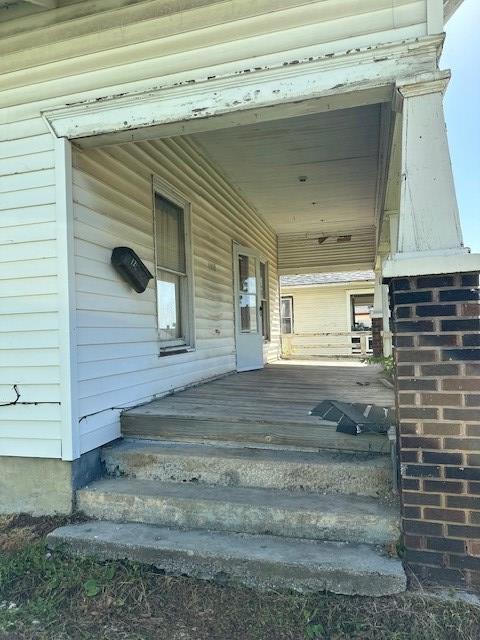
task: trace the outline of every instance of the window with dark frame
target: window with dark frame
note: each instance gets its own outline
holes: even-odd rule
[[[189,346],[191,341],[190,330],[190,290],[188,260],[187,226],[188,222],[185,207],[174,202],[156,191],[154,201],[155,252],[156,256],[156,280],[158,331],[161,345],[163,349]]]
[[[293,296],[281,296],[281,334],[292,334],[294,330],[293,311]]]

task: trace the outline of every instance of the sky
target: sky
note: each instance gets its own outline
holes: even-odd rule
[[[464,0],[463,3],[446,25],[446,39],[440,65],[441,69],[451,69],[452,77],[444,99],[444,104],[449,143],[465,246],[471,247],[472,252],[480,252],[480,39],[478,30],[480,22],[480,0]]]

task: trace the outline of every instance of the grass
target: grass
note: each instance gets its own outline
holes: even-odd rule
[[[15,519],[9,521],[0,528],[0,639],[5,640],[94,640],[245,640],[472,640],[480,638],[480,609],[462,602],[452,601],[445,602],[417,592],[410,592],[399,596],[373,599],[320,594],[305,596],[289,593],[261,592],[225,585],[202,582],[184,577],[168,577],[149,567],[123,562],[97,562],[91,559],[69,557],[59,552],[49,554],[42,536],[56,523],[52,520],[36,528],[33,519],[15,527]],[[1,542],[8,537],[12,543],[7,547]]]

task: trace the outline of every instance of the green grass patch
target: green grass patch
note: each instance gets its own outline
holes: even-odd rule
[[[304,596],[290,593],[258,592],[248,589],[199,581],[184,577],[168,577],[150,567],[124,562],[100,562],[86,558],[72,558],[58,551],[51,555],[43,541],[28,544],[22,549],[0,555],[0,638],[7,640],[56,640],[71,639],[119,640],[125,638],[132,640],[350,640],[478,640],[480,636],[480,609],[461,602],[444,602],[417,592],[376,599],[323,594]]]

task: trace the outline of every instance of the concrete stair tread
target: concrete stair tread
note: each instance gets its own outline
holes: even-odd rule
[[[127,559],[157,566],[169,574],[184,575],[205,579],[221,579],[236,582],[250,587],[295,589],[302,592],[326,590],[347,595],[388,595],[406,590],[406,579],[400,560],[383,555],[377,548],[368,545],[281,538],[269,535],[254,535],[201,530],[181,530],[146,524],[94,521],[62,527],[49,534],[48,541],[50,548],[60,546],[78,555],[93,555],[102,559]]]
[[[269,461],[319,465],[333,465],[344,462],[352,462],[366,464],[373,467],[381,467],[388,466],[390,460],[388,454],[371,454],[363,452],[337,452],[324,450],[317,452],[286,449],[277,449],[235,445],[229,446],[221,446],[214,444],[204,444],[130,439],[126,439],[120,443],[104,447],[104,453],[114,452],[128,454],[172,456],[182,455],[187,456],[199,456],[203,457],[241,459],[251,461]]]
[[[313,510],[323,513],[341,513],[347,518],[353,515],[382,517],[398,519],[398,511],[374,498],[363,496],[329,495],[321,495],[309,493],[282,491],[252,487],[222,487],[192,483],[172,483],[149,480],[121,478],[99,480],[86,488],[79,491],[79,496],[89,491],[128,495],[132,496],[141,495],[160,498],[164,497],[197,502],[224,502],[279,508],[296,511],[303,510]]]
[[[373,498],[360,496],[324,495],[268,489],[215,486],[192,483],[178,483],[122,478],[100,480],[77,492],[77,503],[79,510],[94,518],[124,521],[130,521],[192,529],[210,529],[257,534],[269,533],[288,537],[358,542],[387,545],[397,541],[399,533],[399,516],[397,510]]]
[[[127,440],[103,448],[102,455],[108,475],[179,482],[192,481],[213,485],[253,487],[308,491],[317,493],[352,494],[371,496],[387,495],[391,493],[392,475],[391,461],[388,456],[368,453],[322,452],[262,448],[234,445],[188,444],[184,443],[137,440]]]

